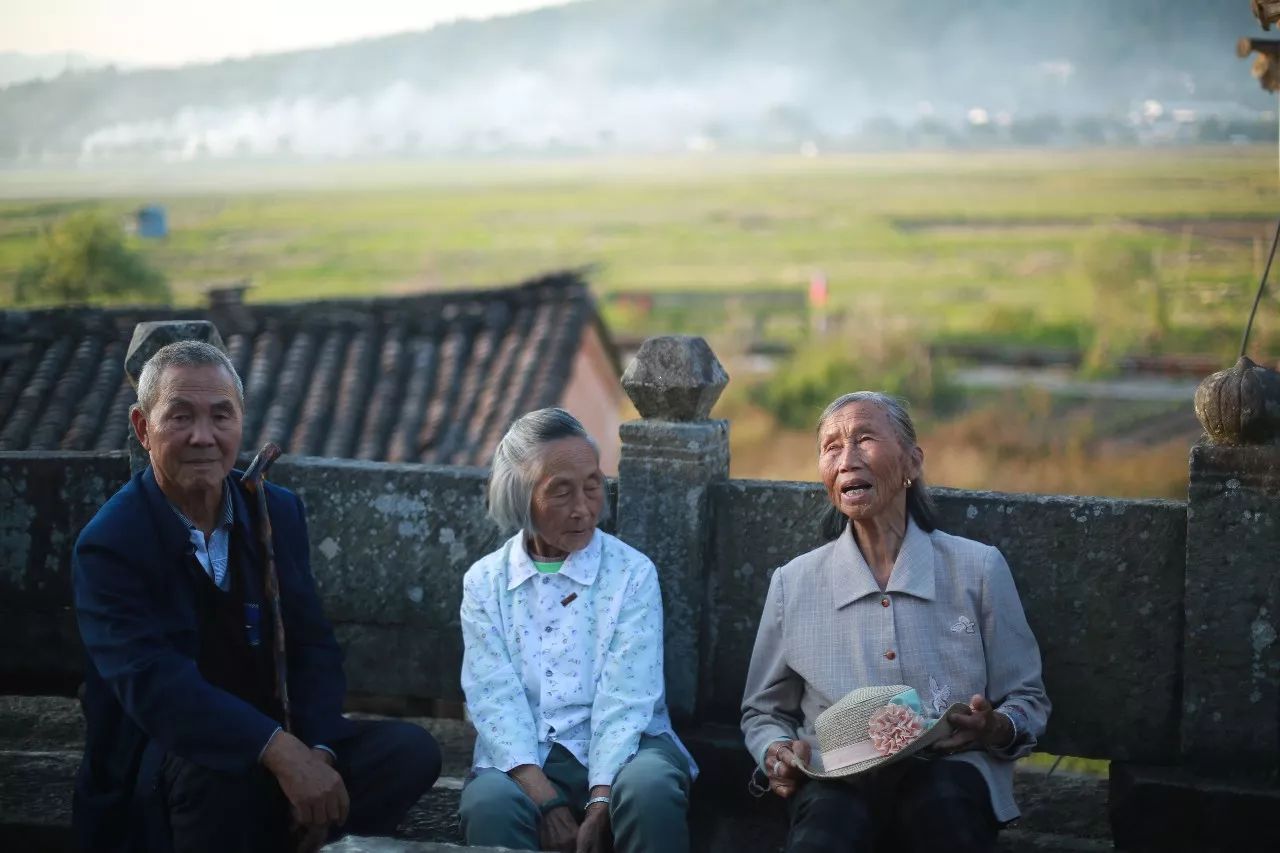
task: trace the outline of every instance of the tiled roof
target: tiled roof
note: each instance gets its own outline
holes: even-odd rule
[[[249,452],[271,439],[291,454],[484,466],[509,421],[522,412],[560,402],[570,379],[574,358],[588,329],[595,327],[608,351],[613,352],[582,276],[572,272],[551,275],[508,288],[433,293],[403,297],[268,304],[216,303],[207,309],[63,309],[0,312],[0,450],[108,450],[126,447],[129,408],[137,399],[123,372],[123,359],[137,321],[202,317],[216,323],[246,387],[246,410],[243,449]]]

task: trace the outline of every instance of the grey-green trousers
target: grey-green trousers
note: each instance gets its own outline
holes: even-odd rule
[[[668,736],[642,736],[636,756],[620,770],[611,789],[610,818],[616,853],[686,853],[689,849],[687,814],[691,781],[687,759]],[[506,773],[490,768],[479,770],[464,786],[459,811],[466,842],[470,845],[500,846],[522,850],[539,849],[538,823],[541,815],[535,804]],[[548,779],[569,802],[577,820],[581,821],[589,790],[587,769],[560,745],[554,745],[543,768]]]

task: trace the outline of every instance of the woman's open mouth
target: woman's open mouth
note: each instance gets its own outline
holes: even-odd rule
[[[842,499],[852,501],[860,499],[869,493],[872,488],[871,484],[865,480],[858,479],[848,481],[841,486],[840,491]]]

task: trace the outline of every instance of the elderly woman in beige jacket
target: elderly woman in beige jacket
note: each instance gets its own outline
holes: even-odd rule
[[[897,851],[992,851],[999,826],[1019,815],[1012,796],[1013,761],[1031,752],[1051,710],[1041,679],[1040,656],[1005,559],[996,548],[936,530],[933,506],[922,478],[923,458],[910,417],[901,403],[878,392],[855,392],[834,400],[822,414],[818,431],[819,471],[831,505],[823,528],[831,541],[781,567],[772,577],[747,678],[741,722],[747,746],[776,794],[789,800],[791,823],[787,851],[868,851],[889,838]],[[927,710],[942,716],[953,702],[968,703],[968,709],[947,714],[954,733],[923,754],[843,781],[808,780],[794,765],[819,763],[813,726],[818,714],[858,687],[905,684],[915,689]]]

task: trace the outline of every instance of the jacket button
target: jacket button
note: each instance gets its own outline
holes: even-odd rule
[[[888,650],[884,655],[885,659],[892,661],[896,659],[896,653],[892,650]]]
[[[883,597],[880,603],[881,603],[882,607],[888,608],[890,605],[890,599],[887,597]]]

